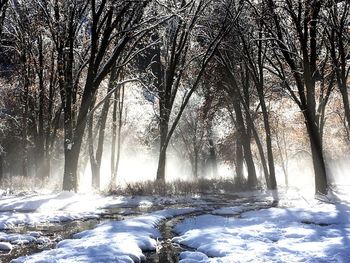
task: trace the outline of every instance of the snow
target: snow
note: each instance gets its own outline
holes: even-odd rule
[[[57,244],[57,248],[25,257],[21,257],[13,261],[13,263],[19,263],[24,262],[28,263],[35,262],[102,262],[140,262],[146,258],[141,251],[156,250],[157,242],[157,238],[160,238],[160,234],[157,228],[161,221],[172,217],[197,211],[193,208],[183,208],[181,209],[168,209],[162,210],[146,215],[120,221],[110,221],[99,224],[96,228],[79,233],[74,235],[74,239],[70,239],[64,240]]]
[[[209,260],[208,256],[203,253],[199,252],[195,252],[185,251],[180,253],[180,261],[183,263],[193,263],[202,262],[206,262]]]
[[[1,197],[0,202],[0,229],[11,229],[19,225],[35,225],[47,223],[53,223],[99,218],[101,214],[105,213],[106,209],[117,208],[150,208],[155,205],[170,204],[174,204],[181,199],[181,202],[184,202],[184,198],[156,197],[146,197],[104,196],[93,194],[75,194],[71,192],[63,192],[56,194],[44,194],[46,195],[35,194],[24,196]],[[126,214],[131,212],[126,211]]]
[[[45,195],[35,194],[24,196],[15,196],[3,198],[0,201],[0,211],[4,211],[31,212],[35,211],[38,212],[46,212],[62,210],[67,211],[87,212],[91,211],[109,201],[108,199],[100,196],[91,194],[92,195],[75,194],[71,192],[62,192],[57,194],[49,194]]]
[[[185,251],[180,254],[181,263],[211,262],[347,262],[350,257],[350,203],[343,200],[339,193],[326,198],[329,202],[322,202],[295,190],[279,191],[279,207],[269,207],[277,193],[265,192],[252,192],[238,193],[239,198],[222,197],[221,195],[188,197],[142,197],[102,196],[94,194],[76,194],[65,192],[54,194],[38,194],[19,196],[4,196],[0,201],[0,227],[6,229],[26,225],[36,226],[42,224],[53,224],[77,219],[98,218],[109,209],[120,215],[126,215],[127,219],[119,221],[105,221],[94,228],[74,235],[72,239],[67,239],[58,243],[56,248],[15,260],[15,262],[139,262],[145,259],[144,251],[158,251],[160,234],[157,228],[163,220],[195,211],[202,211],[203,215],[191,216],[175,226],[174,231],[179,234],[172,241],[191,247],[194,251]],[[52,242],[39,231],[29,231],[21,234],[5,230],[0,233],[0,250],[8,251],[19,245],[32,244],[41,244]],[[158,211],[163,205],[180,206],[186,202],[197,208],[171,208]],[[135,216],[136,206],[138,211],[145,211],[142,216]]]
[[[223,207],[212,211],[212,214],[219,215],[229,215],[233,216],[234,215],[238,215],[242,213],[243,212],[257,209],[260,206],[257,204],[252,204],[248,203],[246,204],[239,205],[237,206]],[[264,201],[262,205],[266,205],[266,203]]]
[[[0,228],[6,231],[15,229],[19,226],[27,226],[36,227],[41,225],[46,226],[52,224],[58,224],[75,220],[97,219],[104,213],[109,212],[105,209],[117,209],[118,214],[125,215],[136,213],[132,209],[137,207],[140,208],[151,209],[154,205],[165,204],[173,204],[177,202],[178,198],[160,197],[146,197],[104,196],[93,194],[76,194],[69,192],[62,192],[55,194],[23,194],[15,196],[3,196],[0,200]],[[8,234],[4,232],[0,232],[0,241],[9,243],[13,245],[40,244],[50,244],[52,241],[37,231],[30,231],[26,233]]]
[[[177,225],[174,230],[180,235],[172,240],[197,250],[201,253],[187,252],[181,254],[181,262],[185,263],[192,262],[319,262],[347,262],[350,257],[350,209],[347,203],[328,204],[315,202],[308,206],[300,208],[275,207],[253,211],[243,212],[240,217],[227,217],[210,214],[203,215],[188,219]],[[212,212],[218,214],[235,214],[239,211],[244,211],[244,205],[235,209],[230,207]]]
[[[49,194],[43,195],[37,194],[33,194],[25,196],[17,196],[3,197],[0,201],[0,229],[11,229],[19,225],[34,225],[57,222],[64,222],[81,219],[85,219],[98,218],[103,211],[102,207],[106,204],[116,202],[110,197],[103,197],[96,195],[81,195],[68,192],[63,192],[56,194]]]
[[[31,243],[35,243],[39,244],[48,243],[50,242],[50,239],[46,237],[40,236],[43,235],[39,232],[30,232],[26,234],[14,233],[9,233],[0,232],[0,242],[4,245],[0,245],[0,250],[8,250],[7,246],[3,244],[10,244],[12,250],[12,245],[23,245]]]
[[[8,242],[0,242],[0,250],[4,251],[8,251],[12,250],[12,245]]]

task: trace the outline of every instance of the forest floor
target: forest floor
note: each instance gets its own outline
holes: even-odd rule
[[[331,199],[322,201],[303,196],[297,189],[279,192],[279,203],[275,203],[271,193],[267,192],[245,192],[234,194],[213,194],[169,197],[153,196],[105,196],[90,194],[76,194],[65,192],[52,194],[24,193],[13,195],[2,195],[0,199],[0,262],[146,262],[245,262],[349,262],[350,254],[350,202],[339,195],[333,195]]]

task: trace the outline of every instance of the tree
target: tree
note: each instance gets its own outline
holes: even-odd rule
[[[102,81],[110,71],[115,62],[123,53],[128,44],[140,34],[140,27],[142,15],[147,2],[141,1],[128,2],[118,1],[112,5],[110,1],[103,0],[98,3],[94,0],[88,2],[82,1],[64,1],[61,15],[56,10],[56,22],[62,25],[68,23],[57,39],[59,58],[58,64],[61,64],[61,81],[60,85],[62,102],[65,106],[64,110],[65,128],[65,163],[63,185],[63,190],[77,190],[77,175],[78,161],[84,133],[87,121],[86,117],[93,102],[97,91]],[[91,20],[84,25],[90,24],[88,35],[89,48],[86,52],[86,58],[82,64],[83,69],[86,65],[86,73],[80,105],[76,105],[76,89],[75,84],[78,80],[73,81],[73,76],[74,54],[75,50],[74,45],[79,32],[82,26],[81,22],[87,19]],[[85,11],[89,4],[90,10],[90,16],[87,16]],[[75,121],[74,117],[74,111],[73,107],[77,107],[77,116]],[[60,9],[60,5],[56,4],[55,9]],[[79,76],[80,72],[76,75]]]
[[[0,40],[2,43],[2,35],[4,20],[6,15],[6,11],[8,2],[8,0],[0,0]],[[4,160],[3,156],[4,154],[4,150],[0,143],[0,184],[3,180],[3,166]]]
[[[266,77],[264,73],[264,67],[267,54],[267,47],[264,45],[267,43],[262,40],[263,33],[264,34],[262,22],[257,21],[257,30],[251,30],[251,32],[258,32],[256,36],[252,34],[245,32],[240,31],[241,37],[241,42],[243,47],[244,57],[248,69],[252,79],[258,95],[261,110],[263,117],[265,136],[268,167],[269,174],[268,175],[267,185],[269,189],[275,190],[277,189],[277,185],[275,173],[275,169],[274,158],[273,154],[271,132],[268,109],[266,103],[265,94],[266,86],[265,81]]]
[[[322,49],[319,31],[319,19],[323,1],[300,1],[288,0],[282,3],[277,3],[271,0],[266,0],[261,3],[261,7],[259,11],[267,33],[264,37],[268,38],[273,46],[273,53],[278,62],[274,61],[270,65],[280,65],[275,68],[285,87],[293,99],[299,107],[304,117],[310,143],[315,174],[315,183],[316,193],[327,194],[327,178],[325,162],[323,152],[321,133],[319,122],[319,115],[317,111],[316,98],[316,82],[317,80],[319,52]],[[285,72],[287,66],[294,81],[286,77]],[[296,90],[292,87],[296,85]]]
[[[212,36],[208,38],[200,31],[198,27],[201,17],[205,15],[210,10],[215,9],[212,1],[201,0],[187,3],[184,1],[165,1],[159,8],[167,11],[170,10],[173,15],[170,20],[165,23],[163,29],[158,33],[162,38],[162,43],[158,45],[152,62],[156,81],[155,82],[159,103],[159,114],[160,148],[157,172],[157,181],[164,182],[165,178],[166,154],[168,145],[180,118],[191,96],[198,86],[208,63],[213,56],[217,47],[228,30],[225,18],[216,32],[212,32]],[[175,115],[173,122],[171,119],[179,88],[183,85],[184,78],[190,74],[196,77],[187,82],[187,90],[178,111]],[[196,41],[195,36],[197,39],[206,38],[202,46]],[[196,72],[193,68],[193,64],[198,69]],[[196,54],[191,56],[194,52]]]
[[[329,1],[324,19],[326,24],[327,43],[327,47],[330,53],[332,69],[334,70],[336,78],[336,83],[340,92],[342,99],[344,110],[344,117],[347,124],[345,127],[347,130],[348,140],[350,140],[350,109],[348,93],[348,80],[350,72],[350,67],[348,62],[350,49],[350,33],[349,29],[350,17],[350,3],[347,1]]]

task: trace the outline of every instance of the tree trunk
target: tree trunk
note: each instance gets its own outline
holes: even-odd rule
[[[38,60],[39,64],[37,69],[37,73],[39,81],[39,94],[38,117],[38,134],[36,142],[37,161],[36,165],[37,169],[37,173],[36,175],[39,180],[43,183],[48,176],[45,172],[43,168],[44,168],[45,156],[45,143],[44,122],[44,118],[45,96],[44,73],[44,64],[43,43],[42,36],[37,38],[38,46],[38,51],[39,55]]]
[[[269,173],[265,156],[263,149],[263,147],[260,140],[259,135],[254,126],[253,120],[252,120],[249,111],[248,113],[246,108],[246,111],[247,123],[251,130],[252,130],[253,136],[257,146],[261,161],[265,178],[266,184],[268,185],[270,180],[269,179]],[[245,139],[245,143],[247,150],[249,147],[249,150],[245,151],[245,154],[248,153],[249,162],[251,162],[251,166],[255,165],[254,164],[251,150],[250,141],[250,137]],[[251,181],[254,182],[254,181],[257,182],[256,174],[255,173],[255,178],[253,177]],[[249,176],[248,178],[248,185],[249,183]],[[248,169],[249,167],[247,163]],[[254,186],[256,186],[256,183],[255,184]]]
[[[159,122],[160,134],[160,148],[158,164],[156,180],[160,182],[165,182],[165,178],[166,158],[166,153],[168,144],[167,140],[169,125],[169,114],[168,105],[163,105],[166,103],[163,101],[160,106],[160,118]]]
[[[165,174],[166,156],[166,149],[164,148],[160,150],[159,158],[158,162],[157,175],[156,180],[159,182],[165,182]]]
[[[74,190],[76,193],[77,189],[77,169],[79,153],[75,149],[74,151],[72,146],[65,145],[65,152],[64,150],[65,156],[64,174],[63,183],[63,190],[66,191],[70,191]]]
[[[243,141],[244,157],[246,163],[248,174],[248,184],[249,188],[255,188],[257,185],[257,178],[255,166],[252,153],[251,146],[251,140],[246,135]]]
[[[239,135],[238,135],[241,139],[242,144],[244,152],[244,160],[245,158],[248,174],[248,186],[251,188],[255,188],[257,184],[257,178],[255,166],[252,154],[251,147],[251,143],[250,132],[252,128],[252,124],[249,124],[249,122],[252,122],[249,112],[245,113],[248,119],[247,124],[247,130],[245,127],[240,101],[236,99],[234,99],[234,108],[236,115],[237,124],[237,128]],[[242,96],[241,99],[243,99]]]
[[[3,164],[4,162],[3,155],[4,154],[0,153],[0,186],[3,186],[4,177]]]
[[[338,79],[338,85],[342,96],[342,100],[343,102],[345,119],[347,123],[347,127],[344,128],[347,128],[349,132],[346,134],[350,134],[350,110],[348,94],[346,82],[346,80],[340,81]],[[350,140],[350,138],[347,139]]]
[[[117,95],[117,91],[115,91],[114,94],[113,108],[112,117],[112,137],[111,156],[110,164],[111,166],[111,173],[110,190],[112,190],[115,188],[116,184],[114,176],[115,172],[115,155],[116,151],[117,131],[117,101],[118,97]]]
[[[193,174],[195,179],[199,178],[198,177],[198,166],[199,156],[198,151],[195,151],[194,156],[194,163]]]
[[[284,173],[285,185],[288,189],[289,185],[288,174],[288,160],[286,144],[285,139],[285,134],[284,129],[282,132],[283,146],[281,146],[280,137],[278,136],[278,132],[276,132],[276,141],[279,153],[281,160],[283,172]],[[284,152],[283,150],[284,147]]]
[[[28,113],[29,109],[28,100],[29,93],[28,86],[28,78],[26,75],[25,80],[25,88],[24,86],[25,92],[25,99],[24,103],[25,103],[24,107],[22,127],[22,151],[23,149],[22,156],[22,175],[25,177],[29,176],[28,175],[28,147],[27,143],[28,131]]]
[[[310,115],[309,111],[307,108],[304,112],[305,121],[309,137],[310,144],[312,153],[312,158],[315,176],[315,184],[316,194],[327,194],[327,179],[326,168],[324,160],[323,152],[320,135],[319,131],[314,119]]]
[[[72,133],[74,134],[70,140],[70,130],[73,124],[72,118],[68,115],[69,121],[64,123],[69,127],[65,127],[65,133],[67,133],[67,136],[65,136],[65,162],[68,162],[65,165],[64,175],[63,190],[69,191],[74,190],[76,193],[78,186],[78,176],[77,172],[79,155],[80,155],[81,146],[87,122],[86,119],[95,94],[95,92],[92,86],[92,82],[89,80],[86,81],[86,86],[84,89],[84,93],[82,97],[81,107],[80,108],[77,122],[76,127]]]
[[[119,114],[118,119],[117,140],[117,153],[116,160],[114,168],[113,176],[113,180],[114,184],[116,184],[116,180],[118,173],[120,160],[121,154],[121,142],[122,144],[121,136],[121,132],[123,123],[122,118],[123,118],[124,98],[124,94],[125,90],[124,89],[124,85],[122,85],[120,89],[116,91],[115,96],[116,96],[115,103],[118,103],[118,110]]]
[[[240,138],[237,138],[236,141],[236,153],[235,164],[236,178],[239,183],[243,183],[243,177],[244,179],[243,172],[244,161],[243,154],[242,143]]]
[[[63,190],[68,191],[72,190],[77,191],[77,174],[78,156],[80,154],[75,152],[77,151],[73,151],[75,148],[75,143],[73,137],[73,122],[72,118],[71,105],[68,100],[65,104],[64,113],[64,155],[65,163],[64,167],[63,186]]]
[[[110,100],[108,97],[104,102],[104,103],[100,117],[97,126],[99,130],[98,137],[98,142],[96,152],[96,157],[92,159],[94,159],[94,167],[91,167],[94,169],[93,174],[93,182],[92,180],[93,186],[97,189],[101,188],[100,187],[100,178],[102,158],[104,148],[105,132],[106,125],[110,104]],[[117,76],[116,66],[115,63],[111,69],[111,71],[107,92],[107,94],[113,89],[116,84]],[[94,156],[94,152],[92,148],[92,153]],[[114,170],[113,168],[112,172],[112,174]],[[114,156],[113,159],[114,161]]]
[[[264,96],[263,94],[262,87],[258,88],[259,99],[261,106],[263,116],[264,128],[265,130],[266,142],[267,158],[269,170],[269,181],[268,185],[269,189],[273,190],[277,190],[277,185],[275,173],[275,169],[273,153],[272,146],[271,136],[271,132],[269,120],[269,116],[265,102]]]
[[[245,135],[245,131],[243,118],[242,113],[240,107],[240,103],[236,100],[234,100],[234,109],[236,116],[236,121],[237,125],[236,130],[237,128],[236,147],[236,168],[235,166],[236,173],[236,177],[239,182],[242,183],[244,178],[243,173],[244,161],[243,148],[242,148],[244,143],[243,143]]]
[[[212,134],[212,126],[210,122],[207,128],[208,130],[208,135],[209,153],[209,163],[212,174],[213,177],[216,178],[218,174],[217,161],[217,159],[215,147]]]
[[[158,163],[157,173],[156,180],[159,182],[165,182],[165,176],[166,158],[166,153],[167,149],[166,140],[168,133],[168,119],[162,118],[160,120],[160,149]]]
[[[95,189],[99,190],[100,188],[100,168],[94,154],[94,136],[95,138],[93,131],[93,113],[91,113],[91,114],[88,121],[88,147],[90,163],[92,179],[92,187]],[[92,109],[94,104],[93,103],[91,107]]]

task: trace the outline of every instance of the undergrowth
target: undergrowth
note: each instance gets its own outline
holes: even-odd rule
[[[248,190],[249,188],[245,182],[240,182],[236,180],[232,179],[205,179],[201,178],[196,180],[190,181],[178,180],[170,182],[147,181],[141,182],[128,183],[126,186],[115,189],[109,191],[108,194],[132,195],[179,195],[202,194],[221,194],[234,193],[240,191]]]

